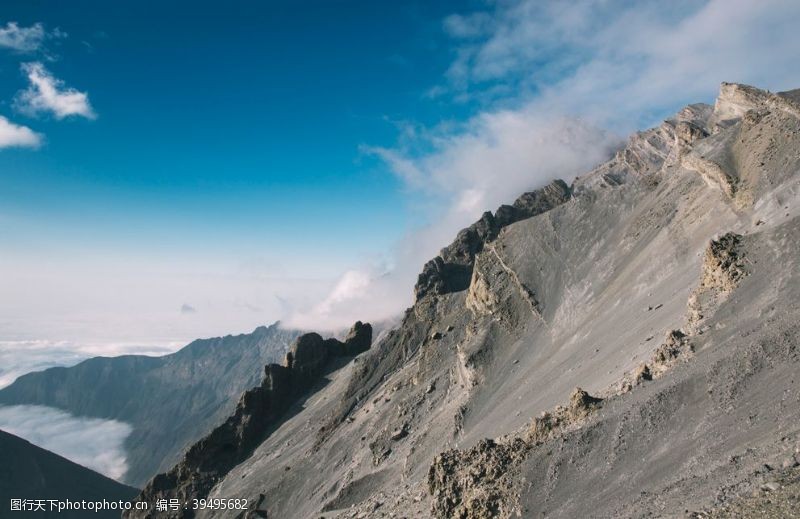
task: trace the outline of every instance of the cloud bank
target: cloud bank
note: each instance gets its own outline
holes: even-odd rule
[[[65,87],[63,81],[56,78],[39,62],[23,63],[21,67],[29,82],[29,87],[17,94],[15,101],[15,107],[20,111],[29,115],[37,115],[41,113],[50,113],[58,119],[62,119],[71,116],[80,116],[89,119],[95,119],[96,115],[90,104],[88,94],[74,89]]]
[[[130,425],[114,420],[79,418],[59,410],[43,406],[0,406],[0,429],[25,439],[34,444],[114,479],[119,480],[123,477],[127,469],[126,457],[123,445],[125,440],[132,430]]]
[[[81,344],[68,341],[22,340],[18,341],[0,341],[0,389],[12,383],[20,376],[30,372],[41,371],[51,367],[60,366],[68,367],[95,356],[114,356],[128,354],[135,354],[157,356],[164,355],[175,351],[181,347],[184,343],[167,343],[159,345],[151,345],[116,343],[101,343]]]
[[[388,258],[346,272],[329,295],[317,304],[291,314],[286,323],[305,328],[338,328],[358,319],[379,320],[400,313],[411,301],[413,283],[424,262],[454,238],[456,231],[474,221],[483,210],[490,210],[557,177],[570,181],[604,159],[622,134],[653,125],[690,102],[712,101],[722,81],[744,82],[776,90],[800,87],[800,69],[796,65],[800,42],[794,35],[800,18],[800,4],[789,0],[746,1],[740,0],[617,3],[588,0],[567,3],[535,0],[488,2],[485,10],[445,17],[442,28],[452,39],[453,60],[442,81],[427,93],[441,102],[467,103],[480,109],[466,124],[405,132],[395,148],[364,146],[365,152],[381,158],[412,192],[426,196],[434,208],[426,214],[431,224],[406,235]]]

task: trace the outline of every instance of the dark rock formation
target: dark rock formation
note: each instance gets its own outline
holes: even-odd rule
[[[208,435],[189,448],[181,462],[167,472],[156,476],[144,489],[138,499],[152,504],[161,499],[179,499],[181,503],[191,503],[191,500],[205,497],[214,485],[234,467],[249,457],[255,448],[269,435],[271,428],[277,425],[285,412],[317,383],[337,358],[353,356],[368,349],[372,340],[372,326],[358,321],[351,329],[343,343],[335,338],[323,339],[318,333],[308,333],[298,337],[286,355],[284,365],[267,364],[261,385],[245,392],[241,397],[234,413]],[[193,517],[193,510],[188,509],[161,514],[157,517]],[[154,517],[153,512],[133,512],[128,517]]]
[[[468,287],[471,279],[475,256],[482,250],[485,244],[494,240],[503,228],[514,223],[543,213],[570,200],[571,188],[561,180],[556,180],[543,188],[522,194],[512,205],[503,205],[493,214],[487,211],[482,215],[481,219],[459,232],[453,243],[441,250],[440,255],[425,264],[415,287],[415,298],[419,300],[429,294],[439,295],[464,290]]]

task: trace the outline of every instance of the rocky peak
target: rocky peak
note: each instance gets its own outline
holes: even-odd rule
[[[757,108],[766,100],[768,94],[764,91],[747,85],[723,82],[720,87],[720,91],[715,103],[711,122],[712,126],[716,126],[725,127],[733,121],[740,119],[748,111]]]
[[[368,323],[364,323],[357,321],[351,328],[345,338],[344,342],[343,355],[348,356],[357,355],[369,349],[372,340],[373,332],[372,326]]]
[[[465,290],[469,287],[476,254],[482,251],[484,246],[495,239],[503,228],[516,222],[536,216],[568,201],[571,196],[571,188],[563,181],[559,179],[540,189],[524,193],[511,205],[503,205],[493,214],[487,210],[477,222],[459,232],[455,240],[441,251],[439,255],[425,264],[415,287],[415,296],[417,301],[428,295],[437,295]]]

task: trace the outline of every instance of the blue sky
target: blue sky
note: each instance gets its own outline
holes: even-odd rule
[[[0,337],[13,351],[32,340],[76,345],[82,351],[139,351],[147,345],[179,344],[195,337],[240,332],[277,319],[305,328],[326,329],[397,315],[411,300],[413,281],[424,262],[478,215],[554,178],[571,179],[605,159],[630,131],[651,126],[689,102],[712,102],[721,81],[740,81],[775,90],[800,86],[799,4],[790,0],[638,2],[501,0],[452,2],[331,2],[258,2],[8,1],[0,12]]]
[[[361,144],[390,145],[397,135],[393,121],[412,118],[427,123],[465,110],[423,97],[448,63],[440,21],[454,6],[425,7],[429,2],[380,3],[310,2],[215,2],[12,2],[4,5],[3,18],[26,27],[41,22],[47,30],[59,29],[69,35],[44,43],[54,60],[42,60],[49,71],[69,86],[88,93],[97,119],[13,118],[47,137],[40,150],[4,150],[0,157],[0,201],[5,215],[22,224],[2,231],[16,243],[58,242],[59,247],[92,247],[100,244],[137,251],[146,246],[164,248],[207,247],[212,239],[227,247],[310,252],[316,246],[326,249],[330,262],[339,266],[376,246],[385,248],[410,219],[397,178],[358,150]],[[40,54],[1,53],[0,114],[15,115],[11,105],[16,91],[25,86],[19,63],[43,59]]]

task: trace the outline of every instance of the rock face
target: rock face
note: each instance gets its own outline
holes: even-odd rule
[[[262,326],[248,334],[196,340],[175,353],[161,357],[133,355],[111,358],[97,357],[68,368],[59,367],[25,375],[0,392],[0,405],[42,405],[63,409],[75,415],[119,420],[131,424],[133,429],[125,444],[129,469],[124,477],[125,481],[140,487],[160,471],[166,471],[177,462],[185,449],[204,435],[233,411],[242,392],[259,383],[262,373],[260,366],[282,359],[293,340],[302,332],[294,330],[284,330],[276,323],[268,327]]]
[[[324,339],[317,333],[307,333],[297,338],[287,353],[283,365],[270,364],[265,367],[262,384],[243,393],[232,415],[208,435],[190,447],[181,462],[168,472],[157,475],[144,489],[137,500],[153,504],[162,499],[179,499],[181,503],[191,503],[193,499],[205,498],[210,489],[235,466],[245,460],[279,422],[288,409],[317,383],[337,358],[354,356],[367,350],[372,342],[372,326],[358,321],[351,329],[343,343],[334,338]],[[167,517],[164,513],[132,512],[126,517]],[[169,517],[193,517],[194,511],[189,508],[169,513]]]
[[[794,108],[798,93],[771,94],[747,87],[724,85],[717,105],[690,105],[656,128],[637,133],[605,163],[567,184],[557,183],[523,197],[528,200],[484,215],[425,267],[416,287],[416,300],[397,327],[352,362],[328,373],[327,384],[304,400],[302,411],[286,414],[248,456],[212,485],[210,498],[245,498],[255,505],[250,515],[282,518],[335,517],[665,517],[717,508],[774,480],[765,478],[792,456],[800,440],[800,394],[798,387],[800,328],[800,121]],[[230,517],[225,511],[204,510],[200,517]],[[308,352],[319,351],[317,337]]]
[[[443,249],[437,257],[425,264],[415,287],[415,295],[417,300],[429,295],[434,296],[464,290],[469,286],[475,257],[487,244],[495,239],[503,228],[513,223],[545,212],[569,200],[571,192],[569,187],[561,180],[557,180],[542,189],[523,194],[511,205],[502,205],[495,213],[485,212],[480,220],[459,232],[454,242]]]

